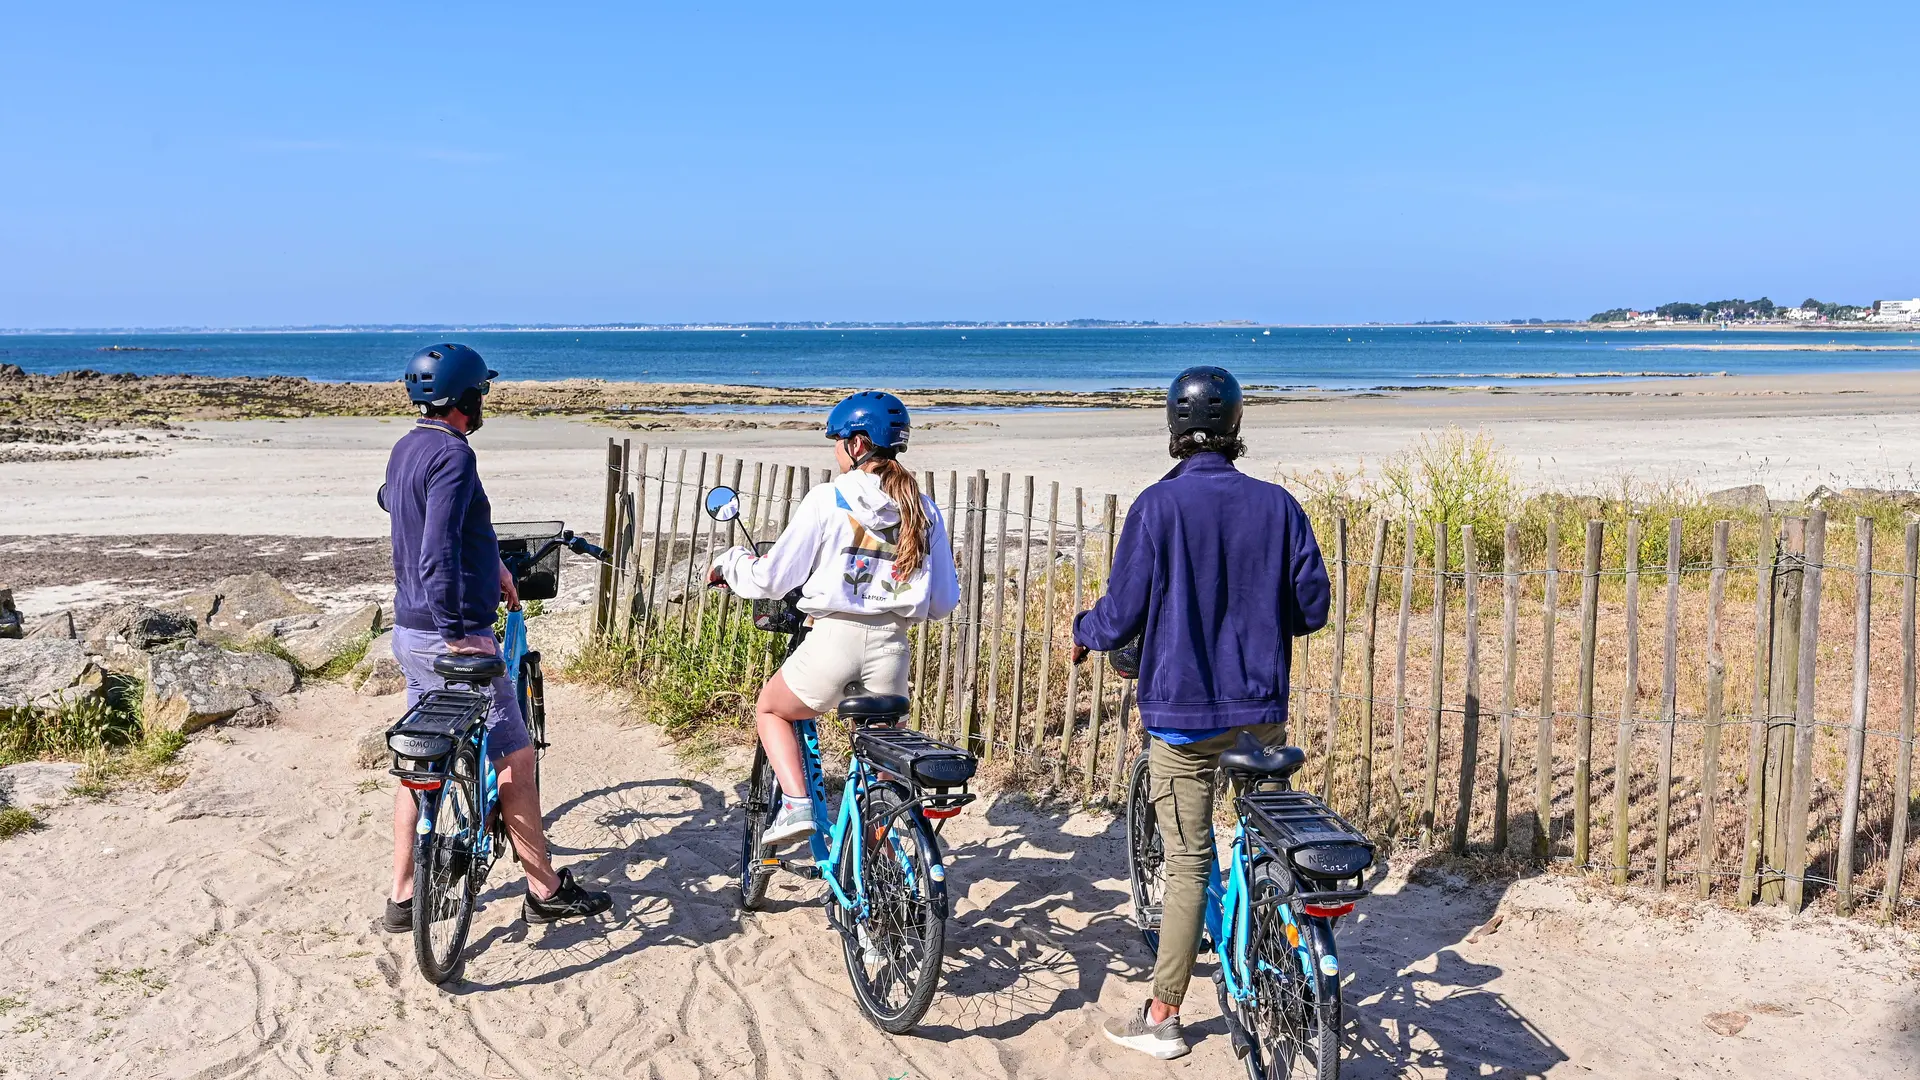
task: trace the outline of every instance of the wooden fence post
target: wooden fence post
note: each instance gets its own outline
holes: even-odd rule
[[[953,636],[956,617],[962,607],[956,607],[955,611],[942,620],[940,639],[938,686],[934,716],[934,732],[944,734],[948,728],[949,687],[953,668]],[[965,518],[958,518],[958,472],[949,470],[949,498],[946,516],[956,559],[962,562],[959,576],[964,580]],[[963,607],[967,585],[962,579],[960,585]]]
[[[1002,473],[999,488],[999,524],[996,546],[993,598],[992,632],[989,640],[988,677],[984,756],[991,761],[995,751],[995,745],[999,731],[1000,654],[1004,629],[1004,617],[1007,586],[1006,570],[1007,522],[1011,478],[1009,473]]]
[[[1103,739],[1105,712],[1104,695],[1105,653],[1097,653],[1090,656],[1087,661],[1092,665],[1092,678],[1089,732],[1083,779],[1083,802],[1091,803],[1098,764],[1098,755]],[[1102,556],[1103,568],[1102,592],[1107,588],[1115,545],[1113,532],[1116,510],[1117,496],[1106,495],[1103,509],[1103,522],[1105,533]],[[1095,599],[1088,597],[1088,607]]]
[[[1661,741],[1659,753],[1655,839],[1655,889],[1664,890],[1668,882],[1674,740],[1677,715],[1678,616],[1681,567],[1682,521],[1678,517],[1670,519],[1667,549],[1667,598],[1665,631],[1663,643],[1663,670],[1659,720]]]
[[[689,516],[689,549],[686,575],[682,593],[681,614],[681,637],[686,640],[691,615],[696,603],[696,590],[704,592],[704,575],[697,570],[699,559],[699,536],[703,519],[704,495],[706,473],[707,453],[702,451],[699,458],[694,486],[696,499]],[[696,584],[696,577],[700,578],[700,584]],[[694,630],[700,629],[697,623]]]
[[[1535,760],[1536,781],[1533,856],[1536,861],[1545,862],[1551,856],[1551,838],[1555,701],[1554,671],[1558,592],[1559,521],[1556,515],[1548,521],[1546,564],[1543,589],[1542,668]]]
[[[1056,766],[1056,775],[1064,785],[1066,764],[1071,760],[1071,742],[1077,722],[1077,701],[1079,666],[1069,663],[1066,673],[1067,681],[1063,726],[1059,751],[1060,759]],[[1074,488],[1074,546],[1071,611],[1076,613],[1082,609],[1084,545],[1084,501],[1081,487]]]
[[[928,668],[933,627],[932,622],[922,622],[913,629],[915,651],[911,681],[913,692],[909,723],[915,730],[924,729],[928,707],[935,695],[935,690],[928,685]],[[930,471],[923,474],[921,488],[926,497],[938,507],[937,490],[934,473]],[[951,547],[952,528],[949,520],[947,526]]]
[[[1771,654],[1771,677],[1764,776],[1765,811],[1763,820],[1765,865],[1772,873],[1761,881],[1761,898],[1768,903],[1781,903],[1785,895],[1785,880],[1780,876],[1787,863],[1787,833],[1793,781],[1794,733],[1790,724],[1777,722],[1792,717],[1797,706],[1800,642],[1804,596],[1807,518],[1790,518],[1785,521],[1781,569],[1776,571]]]
[[[1519,599],[1518,548],[1518,526],[1509,521],[1505,526],[1503,538],[1503,638],[1502,695],[1500,708],[1497,752],[1493,846],[1496,854],[1504,854],[1509,846],[1508,823],[1513,722],[1516,705],[1517,655],[1517,611]]]
[[[1328,709],[1321,796],[1324,801],[1331,801],[1337,749],[1337,729],[1340,715],[1346,642],[1348,569],[1347,564],[1347,519],[1342,516],[1336,519],[1335,540],[1335,562],[1333,608],[1330,618],[1333,631],[1333,667],[1328,692]]]
[[[1379,591],[1382,574],[1388,524],[1383,512],[1376,515],[1374,537],[1363,604],[1366,609],[1366,634],[1363,659],[1365,716],[1360,729],[1359,821],[1363,830],[1371,826],[1375,722],[1377,717],[1376,696],[1376,671]]]
[[[1109,784],[1109,794],[1123,799],[1127,760],[1131,734],[1128,723],[1131,683],[1122,678],[1118,684],[1119,693],[1115,708],[1117,734]],[[1105,497],[1103,509],[1106,533],[1106,548],[1104,558],[1106,579],[1110,588],[1113,562],[1117,546],[1118,522],[1118,496],[1110,494]],[[1102,655],[1100,672],[1103,681],[1107,665],[1106,657]]]
[[[1012,706],[1008,744],[1011,751],[1017,751],[1021,744],[1020,735],[1026,700],[1026,655],[1029,593],[1028,587],[1031,570],[1032,524],[1034,481],[1030,474],[1023,477],[1023,504],[1021,534],[1021,563],[1015,591],[1016,624],[1013,643]]]
[[[1752,676],[1752,693],[1747,777],[1745,837],[1737,901],[1745,907],[1755,901],[1764,842],[1765,785],[1766,749],[1770,734],[1769,695],[1771,680],[1771,626],[1778,546],[1771,517],[1763,516],[1756,551],[1755,651]]]
[[[1595,653],[1597,634],[1599,572],[1605,521],[1591,519],[1587,524],[1585,560],[1583,566],[1581,621],[1582,629],[1573,792],[1574,865],[1584,869],[1590,864],[1592,743],[1594,712]]]
[[[1720,520],[1714,526],[1706,647],[1707,695],[1705,722],[1703,730],[1703,758],[1699,818],[1698,871],[1698,895],[1702,900],[1711,898],[1715,864],[1719,858],[1716,827],[1722,726],[1724,719],[1725,659],[1721,645],[1719,625],[1723,607],[1727,569],[1730,521]]]
[[[960,687],[960,725],[964,747],[977,754],[982,753],[978,700],[979,653],[983,628],[984,588],[984,556],[988,492],[984,471],[978,471],[968,481],[968,572],[964,582],[963,606],[966,613],[963,677],[956,676],[956,685]]]
[[[1631,751],[1636,725],[1639,655],[1639,603],[1641,524],[1638,518],[1630,518],[1627,525],[1626,558],[1625,646],[1626,656],[1623,694],[1617,735],[1614,773],[1612,877],[1616,885],[1625,886],[1629,880],[1631,787]]]
[[[1476,775],[1480,700],[1479,661],[1479,585],[1477,544],[1472,524],[1462,526],[1463,587],[1465,595],[1465,632],[1463,725],[1457,805],[1450,848],[1455,855],[1466,855],[1474,784]]]
[[[1790,911],[1797,913],[1805,907],[1805,876],[1808,864],[1809,814],[1813,783],[1813,750],[1817,727],[1814,713],[1816,672],[1819,632],[1818,616],[1821,597],[1825,548],[1826,513],[1815,509],[1808,525],[1806,567],[1803,582],[1802,625],[1794,732],[1796,739],[1793,786],[1788,816],[1786,882],[1786,902]]]
[[[621,453],[619,444],[610,437],[607,442],[606,475],[602,525],[600,536],[601,544],[611,553],[616,526],[616,519],[621,480]],[[607,629],[607,618],[612,590],[614,569],[610,563],[601,563],[597,573],[591,629],[594,636],[603,635]]]
[[[1904,539],[1904,574],[1901,581],[1902,597],[1901,635],[1902,653],[1901,670],[1902,692],[1894,794],[1894,811],[1888,861],[1888,879],[1880,917],[1883,924],[1892,922],[1899,903],[1911,812],[1911,777],[1916,707],[1916,583],[1920,578],[1920,522],[1908,522]]]
[[[1426,764],[1420,813],[1420,844],[1423,850],[1432,850],[1436,825],[1439,746],[1442,729],[1446,611],[1447,523],[1442,519],[1434,525],[1434,604],[1432,614],[1432,633],[1429,718],[1427,731]]]
[[[1854,908],[1853,883],[1855,855],[1869,697],[1872,575],[1873,563],[1873,519],[1859,515],[1855,522],[1857,555],[1855,576],[1856,618],[1853,695],[1838,851],[1836,909],[1841,916],[1850,915]]]
[[[1042,626],[1038,660],[1039,667],[1033,747],[1036,757],[1044,748],[1045,728],[1051,709],[1050,697],[1054,628],[1056,561],[1058,534],[1059,483],[1051,482],[1049,492]]]
[[[1404,718],[1409,706],[1406,688],[1407,664],[1411,608],[1416,556],[1416,521],[1410,517],[1403,523],[1404,541],[1404,555],[1400,588],[1397,631],[1397,650],[1394,683],[1393,728],[1393,746],[1391,764],[1392,796],[1390,810],[1390,835],[1397,835],[1404,822],[1405,781],[1404,774]]]

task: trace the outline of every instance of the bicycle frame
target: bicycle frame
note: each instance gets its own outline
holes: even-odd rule
[[[847,778],[837,810],[829,820],[817,725],[814,720],[794,721],[795,732],[801,743],[803,763],[816,826],[809,840],[810,853],[822,879],[826,882],[836,905],[858,921],[869,914],[863,868],[867,833],[859,807],[859,798],[867,792],[872,781],[871,770],[857,755],[850,755]],[[928,898],[938,912],[945,915],[944,866],[936,845],[929,873],[933,894]],[[844,856],[852,859],[853,895],[848,895],[838,880]]]
[[[1252,842],[1248,839],[1244,818],[1237,820],[1224,878],[1217,863],[1210,870],[1204,911],[1205,929],[1214,946],[1228,994],[1239,1003],[1251,1002],[1253,994],[1248,952],[1248,938],[1251,922],[1251,890],[1249,876],[1253,863]],[[1290,902],[1275,905],[1287,930],[1286,934],[1303,978],[1314,987],[1317,995],[1338,988],[1338,962],[1329,920],[1311,916],[1297,921]],[[1316,970],[1305,942],[1307,934],[1313,934],[1322,956],[1332,961],[1332,971]]]

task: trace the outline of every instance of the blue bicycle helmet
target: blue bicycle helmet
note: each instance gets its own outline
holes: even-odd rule
[[[464,345],[449,342],[426,347],[415,353],[409,361],[404,378],[410,400],[417,405],[442,407],[451,404],[471,389],[484,395],[490,389],[489,381],[498,376],[498,372],[490,369],[479,353]]]
[[[833,440],[849,439],[858,434],[865,434],[877,452],[890,457],[907,449],[910,432],[910,420],[907,408],[899,398],[889,393],[877,391],[864,391],[849,396],[836,405],[830,413],[826,424],[826,438]]]

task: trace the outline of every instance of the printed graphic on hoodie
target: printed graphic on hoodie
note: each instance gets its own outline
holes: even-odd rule
[[[898,581],[894,562],[897,553],[898,523],[888,528],[870,529],[849,513],[853,531],[851,543],[841,551],[848,559],[848,567],[843,580],[857,590],[873,582],[875,577],[875,563],[887,563],[887,572],[880,584],[892,595],[897,595],[907,587],[907,583]]]

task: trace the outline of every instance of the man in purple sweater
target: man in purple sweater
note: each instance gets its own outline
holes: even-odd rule
[[[418,351],[409,363],[404,382],[422,417],[392,450],[381,495],[390,517],[396,588],[393,652],[407,678],[409,707],[427,690],[442,688],[446,681],[433,670],[434,657],[448,653],[496,655],[499,647],[491,629],[501,600],[518,607],[512,576],[501,561],[491,511],[467,437],[483,425],[482,402],[495,373],[474,350],[458,344],[440,344]],[[548,856],[535,778],[535,754],[510,678],[502,677],[489,684],[488,750],[499,775],[500,807],[515,851],[529,878],[522,913],[529,923],[592,915],[611,907],[607,893],[582,890],[567,869],[555,873]],[[382,922],[387,931],[401,933],[412,930],[413,856],[418,810],[412,791],[396,788],[392,887]]]
[[[1075,661],[1091,649],[1111,652],[1139,636],[1143,647],[1135,700],[1148,733],[1151,794],[1165,852],[1166,886],[1152,996],[1141,1008],[1106,1023],[1104,1033],[1117,1043],[1164,1059],[1188,1053],[1178,1016],[1202,933],[1207,877],[1215,858],[1212,824],[1214,777],[1219,757],[1247,730],[1264,745],[1284,744],[1291,640],[1322,627],[1328,618],[1329,583],[1320,550],[1302,507],[1285,488],[1241,474],[1231,463],[1246,451],[1239,437],[1243,392],[1232,374],[1214,366],[1184,371],[1168,391],[1170,454],[1181,463],[1137,498],[1128,514],[1104,597],[1074,621]]]

